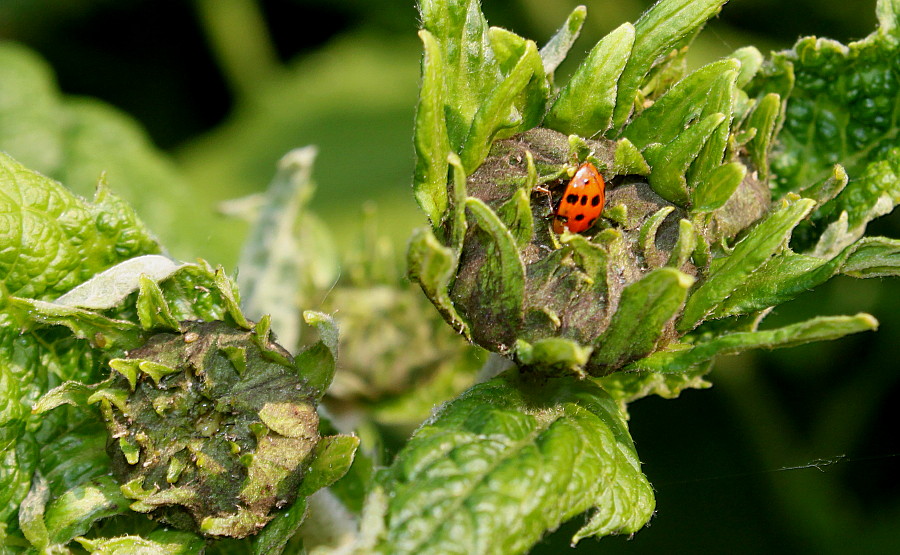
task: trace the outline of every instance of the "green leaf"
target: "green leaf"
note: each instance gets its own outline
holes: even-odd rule
[[[264,204],[257,217],[242,250],[239,265],[238,283],[242,296],[242,306],[248,317],[257,321],[264,314],[269,314],[280,343],[291,351],[300,343],[302,321],[298,317],[301,307],[318,300],[317,293],[332,286],[338,277],[339,270],[330,234],[321,222],[307,208],[315,189],[312,179],[313,165],[317,151],[315,147],[305,147],[288,152],[278,163],[278,171],[267,190]]]
[[[787,102],[784,125],[778,136],[779,148],[773,153],[771,162],[776,184],[779,191],[798,190],[825,179],[835,163],[843,164],[851,177],[861,175],[870,164],[884,159],[887,151],[896,145],[900,82],[897,72],[900,49],[896,34],[896,1],[888,0],[878,2],[877,12],[881,27],[866,38],[846,45],[830,39],[807,37],[799,39],[792,49],[774,54],[750,84],[750,88],[759,96],[770,92],[780,94]],[[795,84],[787,97],[783,82],[792,80]],[[849,203],[832,212],[834,217],[854,203]]]
[[[46,481],[39,474],[35,474],[31,487],[27,495],[19,507],[19,526],[26,539],[36,548],[42,550],[50,546],[50,537],[44,519],[45,510],[50,494]]]
[[[682,372],[722,354],[732,354],[752,349],[761,348],[771,349],[795,346],[810,342],[836,339],[849,334],[877,329],[878,322],[869,314],[859,314],[854,316],[821,317],[771,330],[731,333],[689,346],[682,346],[679,350],[660,351],[625,367],[626,371],[636,370],[669,373]]]
[[[628,138],[621,138],[617,142],[614,158],[613,172],[617,175],[649,175],[651,171],[650,167],[635,145]]]
[[[900,240],[874,237],[861,239],[830,260],[788,251],[775,256],[751,274],[711,315],[716,318],[750,313],[783,303],[823,283],[838,273],[842,273],[855,277],[875,277],[894,276],[900,273]]]
[[[812,253],[821,257],[832,256],[861,237],[870,221],[891,212],[896,205],[900,203],[900,189],[897,185],[900,180],[900,148],[892,148],[884,154],[884,159],[870,163],[862,173],[857,175],[835,198],[824,205],[813,217],[821,227],[821,220],[837,214],[838,218],[831,222],[822,233]]]
[[[146,538],[130,535],[111,538],[76,538],[79,544],[94,555],[129,555],[137,553],[144,555],[194,555],[203,552],[206,545],[202,538],[192,533],[165,529],[158,529],[149,533]]]
[[[88,203],[66,190],[62,185],[27,169],[5,154],[0,153],[0,244],[11,246],[0,252],[0,285],[11,295],[36,299],[54,298],[83,282],[96,273],[134,256],[159,252],[159,247],[137,218],[133,210],[102,188],[98,189],[93,204]]]
[[[739,63],[731,58],[711,63],[696,70],[677,83],[649,107],[635,117],[623,131],[622,135],[630,140],[641,150],[653,143],[667,144],[678,138],[691,124],[714,113],[730,114],[730,110],[726,111],[722,108],[730,105],[730,101],[727,97],[738,75]]]
[[[34,53],[22,45],[7,41],[0,45],[0,150],[19,160],[23,165],[64,183],[73,191],[84,196],[91,194],[103,174],[113,184],[118,194],[136,207],[140,217],[158,231],[170,249],[178,247],[178,254],[192,252],[185,249],[204,228],[209,219],[197,217],[197,203],[189,186],[168,158],[151,144],[143,130],[129,116],[96,100],[64,96],[59,91],[50,67]]]
[[[457,261],[452,250],[440,244],[430,230],[420,230],[415,231],[411,239],[408,254],[409,278],[416,281],[422,286],[424,292],[451,325],[460,333],[469,336],[468,327],[457,312],[448,294],[449,285],[455,274]]]
[[[746,176],[747,168],[739,162],[732,162],[717,167],[710,174],[707,179],[698,184],[692,191],[692,212],[699,213],[712,211],[722,207],[728,200]]]
[[[437,70],[442,83],[443,103],[441,110],[444,114],[451,151],[459,152],[468,135],[476,113],[490,93],[503,79],[491,48],[487,25],[477,0],[457,0],[453,2],[438,0],[420,0],[419,9],[423,29],[432,34],[441,54],[441,69]]]
[[[582,376],[584,367],[588,362],[592,349],[588,347],[583,347],[576,342],[565,338],[552,337],[539,340],[532,344],[520,339],[515,345],[515,355],[517,363],[523,367],[531,367],[557,375],[567,372]]]
[[[338,350],[338,327],[335,321],[328,315],[312,311],[304,311],[304,319],[308,325],[315,326],[319,334],[320,340],[297,355],[294,360],[294,365],[298,368],[298,373],[306,379],[308,384],[319,392],[320,396],[324,394],[334,377]]]
[[[792,201],[784,201],[781,207],[761,222],[736,245],[731,253],[723,259],[721,264],[713,269],[707,279],[692,292],[686,304],[680,320],[676,326],[678,330],[686,331],[692,328],[724,301],[739,287],[785,243],[794,227],[811,211],[815,204],[811,199],[796,199]]]
[[[616,101],[617,84],[631,53],[635,31],[631,23],[625,23],[599,41],[560,92],[544,121],[545,126],[559,131],[565,134],[575,134],[585,137],[591,137],[610,128]]]
[[[740,72],[736,81],[737,86],[743,88],[749,83],[759,70],[764,60],[763,56],[757,48],[753,46],[747,46],[736,50],[728,57],[736,59],[740,62]]]
[[[671,50],[680,48],[688,43],[708,19],[717,14],[726,0],[662,0],[642,15],[635,25],[635,38],[632,53],[618,82],[617,98],[613,121],[614,127],[619,128],[625,123],[631,112],[639,90],[644,79],[653,67]]]
[[[652,189],[663,198],[681,206],[688,206],[690,198],[686,173],[707,142],[726,119],[725,114],[715,112],[685,130],[669,144],[650,147],[644,151],[644,156],[652,168],[649,180]]]
[[[480,100],[478,109],[474,115],[469,132],[461,149],[460,156],[467,174],[474,172],[487,155],[494,139],[503,130],[520,127],[523,123],[521,116],[513,109],[516,98],[525,91],[526,87],[534,80],[541,81],[543,77],[543,66],[534,41],[527,41],[525,49],[516,64],[503,80],[497,83],[490,93],[486,93]]]
[[[552,75],[556,69],[565,58],[575,41],[578,37],[586,17],[586,8],[583,6],[576,6],[565,22],[540,50],[540,54],[546,75]]]
[[[618,307],[607,330],[595,341],[596,348],[591,358],[591,362],[598,365],[615,367],[626,361],[645,355],[653,350],[663,335],[667,324],[673,319],[681,308],[694,279],[678,270],[671,268],[659,268],[649,273],[640,280],[629,285],[623,290]]]
[[[416,152],[416,163],[414,177],[414,194],[419,205],[426,213],[433,226],[437,227],[443,219],[448,206],[447,191],[447,156],[451,151],[444,111],[445,103],[443,84],[444,67],[441,50],[436,38],[426,30],[421,30],[419,35],[423,42],[424,50],[422,83],[416,114],[414,143]]]
[[[769,93],[759,100],[742,127],[746,129],[755,128],[757,133],[747,144],[747,150],[753,163],[763,180],[768,179],[769,173],[769,152],[777,130],[777,125],[782,109],[781,96],[775,93]]]
[[[483,322],[492,320],[510,329],[514,328],[516,323],[521,321],[523,312],[525,277],[525,269],[513,237],[494,212],[482,201],[473,197],[466,199],[467,211],[472,215],[472,221],[479,229],[476,240],[480,242],[486,250],[485,262],[481,268],[476,284],[480,289],[478,296],[484,300],[479,317]]]
[[[119,305],[125,298],[139,289],[143,276],[156,282],[166,279],[184,265],[176,262],[165,256],[159,255],[144,255],[126,260],[96,275],[65,293],[54,301],[57,304],[80,308],[98,310],[112,308]]]
[[[622,415],[610,397],[600,388],[584,380],[550,378],[537,389],[514,376],[503,376],[477,386],[447,405],[418,431],[378,480],[387,495],[383,525],[363,527],[381,533],[375,553],[445,553],[453,549],[472,553],[518,553],[527,551],[548,530],[594,506],[596,518],[575,539],[593,534],[630,533],[641,527],[653,513],[653,493],[642,473]],[[377,496],[368,500],[366,512],[377,517]]]
[[[666,399],[677,398],[684,389],[705,389],[711,387],[711,383],[703,378],[712,370],[712,362],[700,364],[691,369],[675,374],[664,374],[656,372],[642,371],[620,371],[594,380],[619,403],[620,407],[624,407],[636,400],[652,395],[656,395]]]
[[[109,476],[102,476],[72,488],[52,501],[46,509],[45,520],[52,544],[64,545],[75,537],[86,533],[95,521],[127,512],[130,501],[123,496],[118,483]]]

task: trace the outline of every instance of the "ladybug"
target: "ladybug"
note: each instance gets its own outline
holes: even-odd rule
[[[605,195],[605,181],[594,165],[588,161],[579,166],[574,176],[568,184],[561,200],[553,215],[552,228],[559,235],[567,227],[571,232],[576,233],[582,232],[590,228],[601,214],[604,207]]]

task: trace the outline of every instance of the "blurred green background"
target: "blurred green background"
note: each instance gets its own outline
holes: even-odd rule
[[[319,188],[312,204],[344,246],[357,239],[363,204],[377,202],[381,225],[402,251],[410,230],[425,223],[410,194],[413,154],[411,138],[420,57],[413,0],[200,0],[190,1],[111,0],[0,0],[0,40],[21,43],[44,60],[42,92],[60,116],[43,115],[24,122],[3,112],[6,87],[22,76],[0,64],[0,148],[88,196],[102,168],[112,188],[133,202],[175,255],[189,259],[200,256],[233,269],[247,226],[218,212],[220,202],[264,191],[279,158],[292,148],[314,143],[320,150],[314,174]],[[645,399],[631,406],[632,431],[648,475],[657,490],[658,514],[636,537],[583,542],[574,552],[687,553],[900,553],[900,434],[896,432],[900,327],[900,287],[897,282],[841,278],[777,310],[766,324],[794,322],[813,315],[870,312],[882,322],[880,332],[772,353],[763,352],[721,360],[711,376],[716,385],[709,391],[687,391],[679,400]],[[875,27],[874,0],[733,0],[699,37],[688,58],[694,67],[751,43],[764,52],[789,47],[798,36],[812,34],[848,41],[862,38]],[[543,43],[577,3],[588,5],[588,21],[572,55],[577,60],[598,39],[625,20],[634,21],[651,2],[642,0],[483,0],[488,21]],[[95,124],[91,142],[72,142],[72,121],[85,122],[91,109],[107,114],[107,107],[83,102],[78,97],[94,97],[132,116],[165,156],[118,128],[107,133]],[[20,134],[3,134],[4,122],[24,127],[39,119],[61,144],[91,145],[92,165],[64,170],[78,150],[61,146],[58,157],[48,157],[39,140],[28,146]],[[579,522],[579,518],[537,546],[535,553],[562,553]],[[900,238],[900,218],[891,215],[870,226],[870,233]],[[829,467],[789,469],[845,455]],[[39,96],[29,95],[19,102],[34,107]]]

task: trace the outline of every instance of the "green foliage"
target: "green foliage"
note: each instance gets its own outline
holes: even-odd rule
[[[588,515],[571,540],[636,532],[651,518],[656,502],[627,427],[628,404],[650,394],[672,399],[688,388],[704,388],[716,357],[752,349],[788,347],[876,329],[872,315],[820,316],[763,326],[773,308],[838,275],[860,278],[898,275],[900,240],[864,236],[868,223],[900,203],[900,150],[896,142],[898,1],[878,1],[879,30],[850,46],[812,37],[766,59],[751,46],[688,73],[683,58],[688,45],[725,1],[661,0],[634,23],[622,23],[593,46],[565,83],[555,76],[587,20],[585,7],[577,7],[544,46],[488,23],[477,0],[422,0],[421,4],[422,83],[415,117],[413,193],[431,226],[414,232],[406,255],[408,274],[424,293],[403,279],[401,262],[368,209],[356,227],[345,203],[340,227],[360,231],[356,247],[340,252],[326,223],[313,214],[315,148],[298,149],[283,157],[267,194],[227,204],[252,224],[236,279],[207,264],[171,261],[138,217],[138,213],[182,253],[210,220],[193,216],[198,199],[126,119],[100,104],[61,97],[40,61],[19,46],[0,45],[0,144],[25,164],[0,153],[0,440],[0,542],[4,552],[181,553],[522,553],[570,518]],[[243,175],[273,156],[260,134],[274,133],[293,146],[297,127],[279,108],[282,97],[295,93],[320,111],[352,111],[341,91],[365,86],[389,120],[396,118],[398,83],[410,75],[371,42],[338,41],[305,73],[329,76],[341,86],[322,94],[278,68],[265,43],[251,40],[257,67],[216,28],[209,31],[246,106],[218,134],[186,151],[195,176],[205,156],[225,157],[224,172]],[[588,160],[600,169],[607,184],[604,216],[584,233],[553,232],[547,212],[578,165]],[[100,165],[135,208],[113,196],[102,178],[93,202],[86,202],[28,166],[81,190],[100,176]],[[368,186],[370,160],[338,150],[340,174],[359,189]],[[230,195],[237,176],[206,176],[218,186],[204,202]],[[207,1],[200,7],[211,25],[226,22]],[[391,141],[371,141],[365,152],[384,154]],[[308,126],[328,137],[332,127],[317,120]],[[342,120],[357,136],[361,127],[352,116]],[[245,108],[255,103],[269,108],[256,116]],[[223,251],[240,232],[221,237]],[[144,513],[183,529],[165,528]]]
[[[542,383],[540,390],[513,377],[502,377],[476,386],[449,404],[422,427],[399,454],[393,465],[378,477],[377,495],[386,496],[385,514],[380,515],[374,551],[380,553],[444,553],[452,546],[470,553],[516,553],[526,551],[547,530],[593,506],[596,511],[572,541],[595,535],[634,532],[654,513],[652,490],[642,474],[621,413],[603,390],[581,379],[552,379]]]
[[[33,53],[16,43],[0,42],[0,151],[7,152],[25,166],[65,183],[79,194],[88,196],[99,183],[102,189],[108,181],[161,236],[168,247],[185,256],[190,252],[186,238],[201,230],[192,214],[189,190],[186,181],[167,158],[150,145],[143,131],[129,117],[98,101],[63,96],[58,90],[47,65]]]

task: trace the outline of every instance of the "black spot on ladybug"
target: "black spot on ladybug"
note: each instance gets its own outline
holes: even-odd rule
[[[583,195],[580,200],[580,204],[583,206],[587,204],[588,198],[588,196],[587,195]]]
[[[574,221],[580,221],[584,219],[585,218],[584,214],[577,214],[574,219],[576,220]]]
[[[579,201],[578,200],[578,195],[576,194],[568,194],[566,198],[566,202],[570,204],[574,204]]]
[[[583,185],[588,185],[590,182],[590,180],[586,178],[584,179],[583,180]]]
[[[599,205],[600,203],[600,197],[599,195],[595,195],[592,199],[591,201],[591,205],[595,207]]]
[[[592,218],[588,223],[588,227],[590,227],[595,223],[597,218]]]

